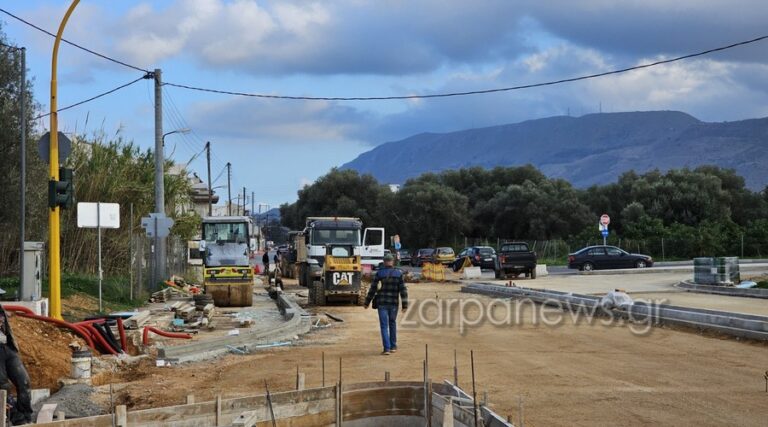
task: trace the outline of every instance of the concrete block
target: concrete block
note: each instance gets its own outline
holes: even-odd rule
[[[480,279],[482,276],[481,268],[479,267],[468,267],[464,269],[462,276],[463,279],[469,279],[467,280],[476,279]]]
[[[33,406],[42,401],[50,397],[50,389],[32,389],[30,393],[31,395],[31,403]]]
[[[35,314],[43,316],[49,316],[49,302],[48,298],[42,298],[42,299],[31,301],[17,301],[4,303],[13,305],[22,306],[31,309]]]
[[[547,264],[537,264],[536,269],[536,273],[537,277],[543,277],[548,276]]]

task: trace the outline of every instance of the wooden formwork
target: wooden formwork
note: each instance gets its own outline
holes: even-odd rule
[[[273,420],[277,426],[328,426],[372,420],[374,426],[377,418],[402,420],[401,425],[465,426],[470,414],[466,408],[467,396],[459,389],[449,384],[428,384],[426,389],[424,382],[395,382],[387,381],[333,386],[228,399],[217,398],[212,401],[195,403],[193,398],[188,399],[188,404],[132,411],[128,411],[125,406],[118,406],[114,414],[52,422],[38,425],[50,427],[177,427],[222,426],[262,427],[272,426]],[[510,426],[488,409],[481,406],[485,426]],[[446,405],[450,406],[451,419],[445,419]],[[425,399],[426,390],[433,390],[432,399]]]

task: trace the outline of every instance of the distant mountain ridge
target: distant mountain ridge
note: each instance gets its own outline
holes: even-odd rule
[[[734,169],[745,178],[747,185],[755,191],[768,185],[768,118],[716,123],[703,122],[688,114],[676,111],[650,111],[642,112],[608,113],[592,114],[579,117],[559,116],[504,125],[445,133],[424,133],[377,146],[341,167],[371,174],[383,183],[398,184],[424,173],[476,166],[484,167],[534,165],[548,176],[566,179],[578,187],[613,182],[622,173],[631,169],[642,172],[657,168],[662,170],[711,164]]]

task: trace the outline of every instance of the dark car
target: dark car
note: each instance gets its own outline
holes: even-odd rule
[[[498,267],[496,270],[496,278],[503,279],[511,275],[516,278],[519,274],[525,274],[525,277],[536,278],[537,256],[535,252],[531,251],[527,243],[523,242],[509,242],[501,245],[498,254]]]
[[[653,266],[653,260],[651,256],[640,254],[631,254],[617,247],[611,246],[591,246],[582,249],[569,255],[568,260],[568,267],[572,269],[578,269],[584,271],[590,271],[598,269],[644,268]]]
[[[465,258],[469,257],[473,266],[481,267],[481,269],[490,269],[495,270],[496,266],[497,256],[494,248],[487,246],[474,246],[472,247],[465,248],[458,253],[456,258],[451,266],[454,271],[458,271],[463,264]]]
[[[399,255],[399,260],[401,265],[410,264],[412,260],[412,257],[410,251],[406,249],[401,249],[397,251]]]
[[[411,266],[416,267],[420,267],[426,262],[434,262],[435,252],[435,248],[422,248],[415,251],[412,257],[411,262]]]

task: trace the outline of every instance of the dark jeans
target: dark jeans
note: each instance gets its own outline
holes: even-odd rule
[[[386,305],[388,306],[379,306],[378,310],[383,347],[384,351],[389,351],[397,348],[396,320],[398,312],[398,306]]]
[[[30,379],[18,353],[4,344],[0,344],[0,387],[7,390],[11,389],[8,383],[9,380],[15,387],[17,391],[17,402],[11,413],[11,420],[13,424],[19,424],[32,421],[32,413],[30,387]]]

